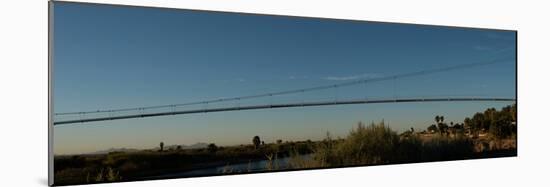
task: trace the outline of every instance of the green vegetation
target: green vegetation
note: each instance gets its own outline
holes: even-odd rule
[[[326,137],[319,141],[283,141],[279,139],[272,143],[265,143],[257,136],[252,137],[252,144],[235,146],[218,146],[212,143],[204,148],[193,149],[171,148],[165,151],[164,143],[160,141],[160,149],[145,150],[134,152],[112,152],[108,154],[93,155],[55,156],[55,180],[57,185],[107,182],[133,180],[166,174],[191,171],[210,168],[223,167],[220,171],[210,174],[223,174],[247,172],[253,171],[251,162],[265,161],[265,166],[259,170],[275,170],[369,165],[392,164],[479,158],[489,158],[516,155],[516,105],[505,107],[498,111],[493,108],[488,109],[482,113],[477,113],[471,118],[466,118],[463,123],[445,122],[444,117],[439,115],[435,117],[436,124],[429,125],[423,132],[417,132],[412,128],[400,134],[389,127],[383,121],[366,125],[360,121],[349,133],[345,138],[334,139],[327,131]],[[248,168],[233,168],[232,164],[247,164]]]
[[[466,118],[464,121],[465,126],[470,130],[473,135],[477,136],[481,133],[489,133],[492,137],[496,139],[513,138],[515,139],[517,131],[516,116],[517,105],[513,105],[511,106],[507,106],[498,111],[494,108],[490,108],[486,110],[482,113],[477,113],[471,118]]]
[[[214,143],[210,143],[212,144],[209,144],[207,148],[208,152],[212,153],[216,153],[218,149],[218,148]]]
[[[342,166],[371,165],[419,162],[450,160],[476,158],[474,151],[474,142],[470,139],[463,136],[458,137],[450,137],[437,134],[429,138],[423,138],[419,134],[406,137],[401,136],[387,126],[382,122],[377,124],[373,123],[367,126],[360,122],[355,129],[354,128],[344,140],[333,140],[328,135],[314,151],[312,159],[307,161],[301,160],[295,155],[291,160],[291,168],[298,168],[338,167]]]
[[[112,168],[108,167],[106,171],[103,169],[100,170],[94,178],[90,178],[90,174],[89,172],[86,178],[86,182],[88,183],[107,182],[121,181],[122,177],[120,177],[119,172],[115,172]]]
[[[255,146],[256,150],[260,145],[260,141],[261,143],[259,136],[254,136],[252,141],[254,146]]]
[[[437,161],[504,156],[516,156],[516,105],[503,107],[499,112],[493,108],[488,109],[483,113],[476,113],[472,119],[466,118],[463,124],[450,122],[449,126],[444,121],[444,116],[435,116],[436,123],[429,126],[425,132],[415,133],[413,128],[399,135],[389,127],[385,125],[383,121],[377,124],[373,123],[367,126],[360,122],[349,134],[345,139],[334,141],[327,132],[326,138],[313,150],[314,154],[311,160],[300,160],[299,156],[293,155],[290,166],[294,168],[310,168],[361,165],[373,165],[395,163],[403,163]],[[480,137],[483,134],[485,138]]]
[[[275,162],[278,158],[288,157],[293,150],[300,154],[310,154],[313,142],[300,141],[277,144],[273,143],[261,145],[218,146],[212,143],[205,148],[191,149],[182,149],[180,148],[164,150],[164,145],[159,149],[144,150],[135,152],[111,152],[107,154],[89,155],[57,156],[54,158],[55,180],[57,185],[66,185],[73,184],[136,180],[145,177],[165,174],[175,172],[182,172],[227,165],[229,164],[244,163],[256,161],[265,160],[267,155],[271,155],[274,164],[272,169],[277,169]],[[106,177],[110,170],[120,177]],[[229,167],[226,173],[234,172]],[[101,174],[100,180],[95,179]]]

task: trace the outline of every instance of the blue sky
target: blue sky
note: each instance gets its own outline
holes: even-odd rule
[[[468,63],[488,61],[506,56],[502,63],[399,80],[395,82],[383,82],[302,94],[224,104],[220,106],[299,101],[373,97],[443,96],[447,95],[515,97],[515,33],[510,31],[487,30],[305,18],[224,13],[67,3],[56,2],[54,10],[54,113],[161,105],[263,93],[338,83],[366,78],[380,77]],[[320,139],[328,131],[337,136],[344,136],[359,121],[367,122],[385,120],[395,130],[402,131],[411,127],[424,128],[431,124],[435,115],[445,115],[447,120],[460,121],[465,117],[489,107],[501,107],[511,103],[478,102],[474,103],[433,103],[354,105],[229,112],[98,122],[55,127],[55,154],[67,154],[89,152],[114,147],[153,148],[162,140],[166,145],[205,142],[221,145],[249,144],[254,135],[258,135],[268,143],[277,139],[290,140]]]

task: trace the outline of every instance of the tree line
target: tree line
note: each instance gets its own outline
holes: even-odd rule
[[[439,133],[444,135],[448,135],[454,133],[464,133],[476,137],[483,133],[487,133],[495,138],[506,138],[515,137],[517,132],[517,126],[516,122],[517,114],[517,108],[516,104],[504,106],[501,110],[497,110],[494,108],[489,108],[482,112],[477,112],[471,117],[466,117],[462,123],[455,123],[451,122],[448,125],[444,120],[444,116],[437,115],[434,119],[436,123],[431,125],[427,128],[428,132],[433,133]]]

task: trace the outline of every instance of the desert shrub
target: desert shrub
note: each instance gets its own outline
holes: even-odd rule
[[[399,136],[382,122],[378,124],[372,123],[368,126],[366,126],[360,122],[355,129],[351,130],[348,136],[342,141],[334,141],[329,137],[323,141],[323,144],[316,150],[314,159],[322,163],[321,166],[340,166],[353,165],[376,164],[381,164],[390,163],[394,158],[394,154],[399,144]]]
[[[216,153],[217,149],[218,151],[218,145],[217,147],[214,143],[210,143],[212,144],[209,144],[207,148],[208,152],[212,153]]]
[[[495,124],[491,124],[489,128],[489,133],[493,139],[503,139],[510,138],[514,136],[516,132],[515,126],[514,126],[510,124],[502,123],[493,123]]]
[[[340,141],[332,140],[329,135],[315,149],[313,159],[316,162],[314,167],[327,167],[357,165],[367,165],[397,163],[404,163],[428,161],[434,161],[472,158],[474,153],[474,147],[472,141],[467,137],[459,134],[453,137],[440,135],[436,135],[429,139],[423,139],[418,136],[413,134],[406,136],[400,138],[398,134],[382,122],[376,124],[372,122],[369,126],[359,123],[355,129],[351,130],[347,137]],[[294,160],[298,168],[306,163],[300,160]],[[312,165],[314,163],[307,163]]]
[[[267,158],[266,167],[265,165],[266,170],[277,170],[279,169],[278,158],[277,154],[269,153],[271,154],[265,154],[266,160]]]
[[[121,165],[120,170],[123,171],[133,171],[138,170],[140,166],[132,161],[129,161],[125,162],[125,163]]]
[[[399,136],[382,122],[378,124],[372,123],[368,126],[366,126],[360,122],[355,129],[350,132],[345,141],[340,144],[336,147],[337,158],[341,158],[338,162],[342,165],[371,164],[378,164],[389,163],[394,155],[393,154],[399,142]]]
[[[337,155],[333,152],[335,152],[336,141],[332,139],[329,132],[327,132],[326,137],[325,139],[324,139],[316,145],[313,156],[313,159],[319,162],[320,167],[329,167],[329,166],[337,164],[335,161],[340,160],[334,156]]]
[[[109,167],[107,169],[103,169],[103,168],[93,177],[92,177],[89,172],[86,177],[86,182],[88,183],[107,182],[111,182],[118,181],[122,180],[122,178],[119,174],[119,172]]]
[[[292,151],[289,158],[287,167],[289,168],[287,169],[298,169],[313,168],[317,168],[322,166],[321,162],[320,162],[317,160],[309,158],[304,158],[305,156],[298,153],[300,152],[296,151]]]
[[[78,168],[86,166],[87,162],[85,157],[76,155],[74,156],[63,156],[55,157],[54,160],[55,165],[54,169],[57,171],[63,170],[69,168]]]
[[[410,135],[410,136],[403,138],[401,138],[393,156],[392,157],[392,162],[395,163],[403,163],[419,161],[422,159],[422,155],[423,143],[422,139],[417,135]]]
[[[67,168],[62,170],[55,172],[54,179],[57,184],[75,184],[80,183],[83,181],[85,181],[85,177],[87,173],[94,172],[89,169],[73,168]]]
[[[441,136],[435,136],[430,139],[423,142],[421,150],[421,156],[420,161],[433,161],[450,160],[471,158],[474,152],[474,146],[473,142],[469,138],[462,136],[453,137]]]

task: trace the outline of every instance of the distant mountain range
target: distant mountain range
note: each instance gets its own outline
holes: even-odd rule
[[[191,149],[206,148],[208,145],[208,143],[206,143],[198,142],[200,143],[196,143],[191,145],[175,145],[165,146],[165,148],[163,149],[167,150],[171,149],[175,149],[178,147],[176,146],[181,146],[182,149]],[[157,149],[161,148],[159,147],[155,148]]]
[[[183,145],[185,144],[179,145],[173,145],[165,146],[164,149],[166,150],[173,149],[177,149],[178,146],[181,146],[181,149],[189,149],[206,148],[208,145],[208,143],[204,143],[201,142],[190,145]],[[111,149],[104,150],[88,153],[86,154],[107,154],[111,152],[134,152],[141,151],[141,149],[121,148],[109,148]],[[156,147],[152,150],[159,150],[160,148],[161,147]]]
[[[140,151],[139,149],[135,149],[121,148],[109,148],[111,149],[104,150],[88,153],[86,154],[106,154],[112,152],[135,152]]]

